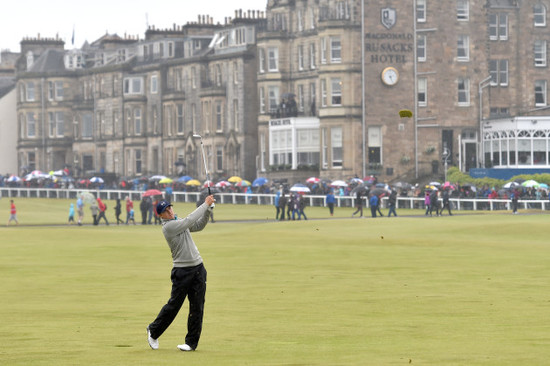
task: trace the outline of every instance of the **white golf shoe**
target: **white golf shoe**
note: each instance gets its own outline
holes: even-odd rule
[[[157,350],[159,347],[159,343],[158,339],[156,339],[152,338],[150,332],[149,328],[147,328],[147,330],[148,342],[150,346],[153,350]]]
[[[194,349],[188,345],[186,344],[181,344],[183,345],[179,345],[176,347],[182,351],[194,351]]]

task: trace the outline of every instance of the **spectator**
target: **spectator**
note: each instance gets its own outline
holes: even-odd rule
[[[17,219],[17,212],[16,207],[13,200],[10,200],[10,216],[8,221],[7,224],[8,227],[11,221],[15,221],[16,225],[20,224],[19,223]]]
[[[97,201],[99,212],[99,214],[97,218],[97,224],[99,224],[99,221],[103,218],[107,226],[109,223],[106,217],[106,211],[107,207],[99,197],[98,196]]]

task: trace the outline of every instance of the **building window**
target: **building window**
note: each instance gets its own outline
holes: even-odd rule
[[[50,100],[50,101],[54,99],[55,91],[54,86],[54,82],[50,81],[48,83],[48,100]]]
[[[264,73],[265,71],[265,50],[262,48],[260,48],[259,51],[259,71],[260,73]]]
[[[328,152],[327,135],[327,131],[326,129],[322,129],[321,134],[321,152],[322,168],[327,170],[328,166]]]
[[[320,41],[321,43],[321,62],[322,64],[326,64],[327,62],[327,45],[326,38],[322,37]]]
[[[157,94],[158,92],[158,76],[156,75],[152,75],[151,78],[151,94]]]
[[[547,63],[546,55],[547,49],[546,41],[538,40],[536,40],[534,44],[534,56],[535,66],[538,67],[545,67]]]
[[[418,78],[418,91],[417,89],[418,95],[418,106],[423,107],[427,106],[427,78]]]
[[[460,61],[469,61],[469,36],[465,35],[460,35],[458,36],[457,47],[457,60]]]
[[[36,121],[33,113],[32,112],[28,112],[27,115],[27,129],[26,127],[27,133],[27,137],[30,138],[36,137]]]
[[[316,26],[315,21],[315,13],[313,8],[310,8],[309,11],[309,23],[310,29],[315,29]]]
[[[298,85],[298,110],[301,112],[305,111],[304,110],[304,103],[305,105],[304,96],[304,88],[302,84]]]
[[[546,8],[543,4],[539,3],[534,5],[533,9],[534,17],[534,26],[537,27],[545,27],[546,25]]]
[[[135,152],[135,172],[138,176],[139,175],[142,173],[142,152],[140,149],[136,149]]]
[[[260,109],[260,113],[265,113],[265,100],[264,89],[265,88],[261,87],[259,89],[259,95]]]
[[[49,137],[54,137],[55,135],[55,117],[53,112],[49,112],[48,114],[49,118]]]
[[[216,146],[216,167],[217,171],[222,171],[223,169],[223,146]]]
[[[135,110],[134,108],[134,131],[135,135],[141,135],[142,117],[141,110],[140,108],[136,108]]]
[[[326,79],[321,79],[321,105],[322,107],[326,107],[327,105],[327,92]]]
[[[35,101],[35,92],[34,83],[32,82],[30,82],[26,84],[26,101]]]
[[[268,87],[268,91],[269,107],[270,113],[276,113],[277,109],[278,109],[279,99],[279,87],[277,86],[270,86]]]
[[[340,63],[341,61],[341,44],[340,37],[332,37],[330,38],[331,44],[331,63]]]
[[[82,138],[92,138],[93,136],[93,117],[91,113],[84,113],[82,117]]]
[[[315,69],[316,67],[316,54],[315,45],[316,44],[312,43],[310,45],[310,69]]]
[[[233,62],[233,78],[234,84],[238,84],[239,83],[239,79],[238,77],[239,73],[238,64],[237,62]]]
[[[458,81],[458,105],[461,106],[469,106],[470,104],[470,86],[469,79],[467,78],[459,78]]]
[[[312,83],[310,83],[309,91],[310,95],[310,103],[311,115],[314,116],[316,115],[316,85],[313,81]]]
[[[232,128],[236,131],[240,130],[239,129],[239,104],[238,99],[234,99],[233,102],[233,124]],[[264,108],[265,110],[265,105]]]
[[[491,85],[494,86],[500,85],[501,86],[508,86],[508,60],[489,60],[489,73],[491,77]]]
[[[191,69],[191,79],[192,89],[196,89],[197,85],[196,70],[195,66],[194,68],[193,66]]]
[[[216,116],[216,131],[218,132],[222,132],[223,130],[223,118],[222,103],[221,101],[217,101],[215,106]]]
[[[197,117],[197,110],[196,105],[194,102],[191,106],[191,125],[192,131],[196,131],[197,125],[196,127]]]
[[[507,21],[508,17],[506,13],[494,13],[489,15],[489,36],[490,40],[507,40],[508,36],[508,30]]]
[[[62,112],[50,112],[48,113],[49,117],[49,136],[52,137],[63,137],[64,135],[64,117]]]
[[[546,106],[547,104],[547,84],[546,80],[536,80],[535,83],[535,106]]]
[[[184,105],[182,104],[177,104],[176,109],[177,117],[177,134],[181,134],[180,135],[184,133]]]
[[[298,47],[298,68],[299,70],[303,70],[304,68],[304,62],[303,47],[304,46],[300,45]]]
[[[222,84],[222,74],[221,67],[218,63],[218,65],[216,65],[216,84],[217,86],[221,86]]]
[[[417,0],[416,5],[416,14],[417,22],[423,23],[426,22],[426,0]]]
[[[331,81],[331,105],[334,106],[341,106],[342,104],[342,83],[340,78],[332,78]]]
[[[130,95],[133,94],[143,94],[143,78],[141,77],[133,77],[131,78],[125,78],[124,81],[124,94]]]
[[[302,10],[298,10],[297,15],[298,27],[298,31],[303,31],[304,27],[303,21],[303,17]]]
[[[426,35],[418,35],[417,40],[417,56],[418,62],[425,62],[426,60],[426,42],[427,38]]]
[[[274,47],[270,47],[268,50],[268,71],[273,72],[277,72],[278,70],[278,48]]]
[[[336,127],[331,128],[331,132],[332,166],[333,168],[342,167],[343,163],[343,144],[342,127]]]
[[[457,20],[462,21],[467,21],[469,18],[469,1],[467,0],[457,0]]]
[[[379,126],[373,126],[368,128],[368,162],[371,164],[382,164],[381,148],[382,144],[381,127]]]

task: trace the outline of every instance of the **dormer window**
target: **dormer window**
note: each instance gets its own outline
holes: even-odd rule
[[[34,61],[34,56],[32,52],[30,51],[28,51],[26,56],[27,66],[27,71],[29,71],[33,65]]]

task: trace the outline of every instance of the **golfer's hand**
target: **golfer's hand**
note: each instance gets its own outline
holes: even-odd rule
[[[205,202],[206,202],[208,206],[212,207],[213,205],[216,201],[217,200],[215,200],[213,195],[211,195],[206,197]]]

